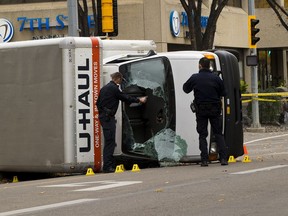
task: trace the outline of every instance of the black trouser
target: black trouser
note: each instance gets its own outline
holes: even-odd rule
[[[207,141],[208,131],[207,126],[208,128],[208,119],[210,123],[213,133],[215,136],[216,141],[220,158],[221,159],[227,159],[227,150],[223,134],[222,133],[221,114],[220,116],[221,110],[221,106],[220,106],[216,104],[202,104],[198,105],[198,111],[196,112],[197,130],[197,131],[199,135],[199,148],[201,152],[201,160],[204,161],[204,160],[208,161],[208,146]]]
[[[100,115],[99,117],[101,125],[103,130],[104,137],[104,141],[103,160],[103,170],[107,170],[110,168],[115,168],[115,161],[113,156],[114,150],[116,146],[115,138],[116,128],[116,122],[115,117],[111,117],[103,116]]]

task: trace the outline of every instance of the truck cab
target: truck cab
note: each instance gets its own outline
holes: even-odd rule
[[[146,104],[129,104],[121,103],[116,115],[117,121],[116,148],[114,154],[118,159],[142,159],[155,160],[161,162],[186,162],[188,163],[200,161],[200,153],[198,141],[198,134],[196,130],[196,115],[190,111],[190,104],[194,98],[193,94],[187,94],[183,92],[182,87],[186,80],[194,73],[198,73],[199,69],[198,67],[199,59],[205,56],[210,59],[212,72],[217,74],[224,80],[225,86],[230,93],[223,100],[223,131],[226,142],[229,148],[229,155],[239,156],[243,154],[243,135],[241,115],[241,105],[239,85],[234,78],[239,76],[238,63],[236,58],[230,53],[225,51],[211,52],[185,51],[178,52],[156,53],[151,52],[151,55],[129,59],[124,57],[107,62],[103,66],[103,74],[104,76],[117,71],[121,72],[124,78],[121,88],[123,92],[136,97],[149,96]],[[217,160],[217,147],[213,135],[209,125],[209,133],[207,140],[209,145],[211,160]],[[229,57],[230,67],[223,63],[224,59]],[[232,140],[231,133],[240,138],[236,141]],[[229,130],[235,127],[237,125],[236,130]],[[236,65],[236,71],[233,69]]]

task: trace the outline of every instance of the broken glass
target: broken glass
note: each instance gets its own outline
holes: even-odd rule
[[[131,63],[125,64],[120,67],[120,72],[122,73],[125,80],[122,85],[123,92],[136,97],[148,96],[147,103],[137,106],[130,106],[127,104],[123,104],[123,110],[122,108],[123,117],[122,122],[123,126],[122,131],[122,142],[123,152],[137,154],[162,161],[179,161],[182,156],[186,155],[187,149],[187,142],[175,133],[175,100],[173,78],[169,60],[160,57],[137,61]]]

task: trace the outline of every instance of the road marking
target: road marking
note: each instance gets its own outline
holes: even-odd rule
[[[257,142],[265,140],[277,138],[281,137],[288,136],[288,134],[284,134],[282,135],[275,136],[269,137],[267,137],[263,138],[250,141],[244,143],[247,144]]]
[[[20,214],[33,212],[50,209],[54,208],[58,208],[66,206],[78,204],[95,201],[100,199],[78,199],[80,200],[76,200],[64,202],[47,205],[39,206],[35,207],[27,208],[16,210],[5,212],[0,213],[0,216],[7,216]]]
[[[263,168],[250,170],[238,172],[232,173],[230,174],[247,174],[263,171],[267,171],[280,168],[288,167],[288,165],[278,165],[276,166],[267,167]]]
[[[281,155],[287,155],[288,153],[288,152],[277,152],[279,153],[276,152],[274,153],[270,153],[257,155],[260,156],[268,156]]]
[[[142,181],[94,181],[90,182],[73,183],[67,184],[59,184],[55,185],[39,186],[40,187],[60,187],[67,188],[72,187],[70,188],[81,187],[89,187],[89,188],[73,190],[74,191],[78,192],[91,191],[96,191],[101,190],[108,189],[125,186],[142,183]],[[91,187],[91,185],[96,185],[94,184],[99,184],[101,185]]]
[[[275,141],[267,143],[265,143],[261,142],[257,143],[256,142],[250,145],[257,146],[272,147],[276,145],[277,146],[282,145],[284,144],[282,143],[286,141],[280,141],[277,142]]]

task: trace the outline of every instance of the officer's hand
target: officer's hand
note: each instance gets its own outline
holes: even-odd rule
[[[140,97],[139,99],[140,103],[146,103],[147,101],[148,96],[144,96],[146,97]]]

